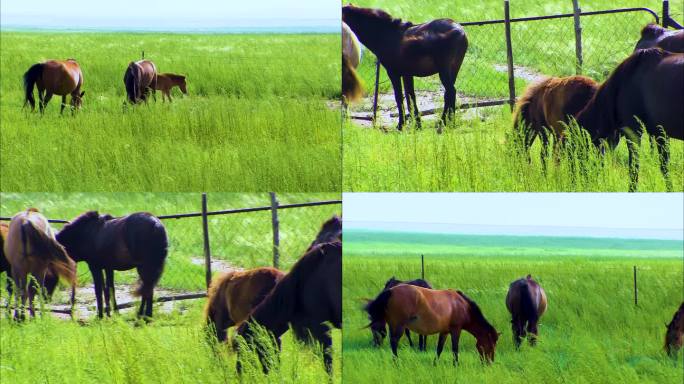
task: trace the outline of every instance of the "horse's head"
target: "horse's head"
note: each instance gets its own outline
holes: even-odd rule
[[[377,347],[381,346],[385,337],[387,333],[386,327],[384,323],[381,324],[376,322],[377,323],[372,323],[368,326],[371,330],[373,338],[373,345]]]
[[[483,362],[490,363],[494,362],[495,354],[495,350],[499,335],[492,325],[491,325],[484,335],[477,338],[476,347],[478,351]]]
[[[671,322],[665,325],[667,329],[665,337],[665,350],[669,356],[674,356],[684,343],[684,304],[683,302],[679,309],[675,314]]]
[[[63,227],[56,235],[56,239],[64,248],[70,257],[75,261],[82,261],[87,259],[89,254],[92,250],[92,242],[94,238],[94,234],[97,232],[104,221],[97,211],[89,211],[79,216],[71,222]]]
[[[179,76],[179,87],[181,91],[184,95],[186,95],[188,94],[187,89],[186,77],[184,76]]]
[[[81,107],[82,105],[82,99],[85,93],[85,91],[81,91],[83,92],[77,93],[72,95],[71,103],[73,107],[77,109]]]

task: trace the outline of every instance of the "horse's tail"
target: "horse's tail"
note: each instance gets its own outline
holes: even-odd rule
[[[375,299],[370,301],[365,305],[364,310],[368,313],[370,322],[368,326],[385,321],[385,311],[392,293],[392,290],[383,290]]]
[[[124,77],[124,81],[127,95],[130,102],[135,103],[139,97],[138,82],[135,69],[135,65],[132,61],[128,67]]]
[[[50,236],[47,232],[35,227],[30,220],[24,220],[21,224],[21,234],[24,257],[27,257],[29,244],[30,245],[34,255],[47,261],[50,266],[51,272],[65,279],[73,286],[76,282],[76,264],[68,255],[62,245],[58,243],[54,237]]]
[[[151,297],[154,289],[157,284],[163,272],[168,250],[168,239],[163,225],[155,218],[157,222],[153,228],[153,232],[144,244],[146,257],[144,269],[140,269],[140,279],[138,288],[134,292],[134,296]]]
[[[537,309],[533,301],[533,300],[529,285],[527,281],[523,281],[520,287],[520,304],[523,317],[529,322],[535,322],[538,320],[538,316]]]
[[[351,64],[346,56],[342,55],[342,93],[347,103],[358,101],[363,96],[363,85],[356,71]]]
[[[24,105],[29,104],[32,110],[35,108],[35,101],[33,93],[33,89],[37,81],[43,73],[44,65],[43,63],[38,63],[33,65],[32,65],[24,75],[23,77],[25,96],[25,101]]]

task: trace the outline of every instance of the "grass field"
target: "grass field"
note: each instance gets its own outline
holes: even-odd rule
[[[202,335],[202,309],[205,299],[173,303],[171,311],[155,308],[154,322],[143,326],[134,320],[134,312],[124,312],[113,319],[99,321],[92,317],[73,322],[47,316],[19,325],[0,315],[0,372],[3,382],[22,383],[49,382],[72,383],[92,382],[115,383],[126,382],[135,383],[158,382],[181,383],[193,382],[220,383],[235,381],[235,354],[227,349],[216,357]],[[49,218],[71,219],[85,210],[94,209],[119,215],[141,210],[148,210],[158,215],[199,211],[200,194],[166,193],[102,193],[85,194],[31,193],[25,194],[3,193],[0,197],[0,216],[10,216],[28,206],[38,207]],[[272,240],[270,211],[223,216],[212,216],[209,225],[213,258],[235,267],[269,266],[272,262]],[[169,256],[158,288],[175,292],[204,291],[204,268],[201,262],[203,253],[201,219],[164,220],[170,242]],[[335,213],[342,213],[339,204],[315,207],[283,210],[279,212],[281,237],[281,269],[287,270],[300,256],[314,237],[321,223]],[[327,376],[318,350],[297,344],[288,333],[284,338],[280,369],[264,378],[260,370],[247,368],[244,379],[253,382],[321,383]],[[268,194],[251,194],[209,193],[208,200],[209,210],[264,206],[270,203]],[[281,204],[338,199],[338,194],[282,194],[277,197]],[[340,331],[333,331],[336,381],[340,382]],[[134,272],[116,272],[118,287],[133,283],[137,277]],[[90,284],[91,278],[85,263],[79,263],[79,286]],[[54,299],[58,302],[66,297],[65,292],[59,292]],[[6,297],[4,282],[0,288],[3,304]]]
[[[509,106],[502,106],[460,112],[440,136],[436,133],[434,120],[424,120],[423,130],[399,134],[395,132],[396,118],[382,123],[389,133],[359,125],[353,120],[344,123],[344,191],[625,191],[628,187],[627,149],[625,139],[601,166],[587,165],[586,173],[592,177],[582,180],[573,177],[572,169],[561,164],[544,174],[539,163],[539,141],[532,148],[532,163],[527,163],[527,158],[515,155],[510,135],[512,124]],[[575,44],[572,18],[514,24],[511,29],[516,77],[516,94],[520,96],[527,84],[543,76],[567,76],[575,73]],[[488,26],[465,26],[469,47],[456,84],[459,102],[480,100],[507,99],[508,93],[504,29],[502,24]],[[586,17],[582,19],[584,74],[603,81],[613,68],[631,53],[643,26],[655,19],[645,11],[621,14]],[[457,3],[428,0],[416,2],[401,2],[381,0],[364,0],[355,5],[383,8],[394,16],[417,23],[440,17],[449,17],[462,22],[503,18],[503,2],[491,0],[478,2],[464,6]],[[658,158],[644,137],[641,149],[640,191],[662,191],[667,189],[658,167]],[[519,17],[572,12],[572,2],[528,0],[520,0],[511,3],[511,17]],[[580,1],[583,12],[622,7],[648,7],[660,13],[661,1],[613,1]],[[671,140],[672,161],[670,167],[674,190],[684,189],[684,147],[680,141]],[[441,86],[437,75],[416,80],[417,93],[428,91],[437,107],[441,108],[443,102]],[[375,57],[366,49],[358,72],[366,85],[370,99],[374,81]],[[382,69],[380,92],[385,94],[393,92],[387,77]],[[671,15],[681,22],[683,12],[681,4],[672,3]],[[394,102],[381,103],[381,112],[396,111]],[[351,112],[368,112],[370,103],[366,100]]]
[[[339,37],[335,35],[233,35],[208,34],[19,32],[3,31],[0,71],[2,77],[0,167],[3,191],[161,191],[166,192],[207,190],[212,191],[340,191],[340,113],[325,103],[339,96]],[[22,74],[34,63],[53,58],[78,60],[83,70],[85,95],[83,109],[75,114],[59,115],[59,97],[53,98],[44,116],[23,109]],[[184,98],[176,88],[173,103],[151,102],[148,106],[126,107],[123,74],[130,61],[139,59],[143,49],[147,58],[154,61],[159,71],[187,74],[189,96]]]
[[[598,239],[470,236],[345,231],[344,292],[343,374],[345,381],[388,383],[405,381],[408,376],[416,383],[447,382],[478,383],[518,383],[522,382],[567,383],[680,383],[683,378],[684,353],[680,352],[676,360],[668,358],[663,351],[665,327],[682,300],[684,266],[682,262],[683,248],[681,241]],[[437,365],[433,366],[437,336],[428,337],[428,352],[424,353],[411,349],[405,339],[401,340],[398,361],[394,364],[388,341],[379,349],[372,347],[370,331],[363,328],[368,322],[361,308],[363,298],[375,297],[388,278],[411,279],[420,277],[420,254],[425,254],[425,278],[437,289],[460,289],[476,301],[486,317],[502,335],[497,346],[495,362],[489,367],[480,364],[473,337],[465,332],[461,337],[459,367],[453,368],[449,343]],[[548,293],[549,306],[539,325],[539,344],[533,348],[525,344],[518,353],[514,350],[509,316],[504,302],[509,283],[529,273],[533,274]],[[635,264],[638,269],[639,307],[633,305],[632,268]]]

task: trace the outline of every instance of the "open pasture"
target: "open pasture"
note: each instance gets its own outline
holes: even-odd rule
[[[682,301],[682,243],[675,241],[525,237],[463,236],[355,231],[346,231],[343,281],[344,329],[343,341],[344,377],[352,382],[393,383],[410,378],[414,383],[431,383],[436,376],[442,381],[477,383],[562,382],[623,383],[676,383],[681,381],[684,355],[681,351],[675,359],[669,359],[663,350],[665,326]],[[475,346],[475,339],[467,332],[462,332],[458,368],[452,365],[453,355],[448,341],[437,365],[433,365],[437,335],[428,337],[427,353],[409,347],[405,337],[401,339],[397,362],[393,361],[388,338],[380,349],[373,347],[366,314],[362,309],[364,298],[374,298],[380,291],[386,280],[393,276],[402,280],[420,278],[420,254],[425,254],[425,278],[436,289],[460,289],[478,303],[488,321],[500,332],[494,363],[488,367],[481,364]],[[509,283],[529,273],[542,285],[548,297],[548,309],[540,319],[538,343],[534,348],[524,343],[519,351],[515,350],[505,299]],[[638,269],[639,307],[634,306],[632,271],[634,264]]]
[[[3,191],[247,191],[252,190],[305,191],[335,191],[340,189],[340,114],[326,105],[327,100],[339,97],[339,37],[334,35],[250,35],[72,32],[23,32],[1,31],[2,49],[0,72],[2,77],[0,169]],[[62,117],[59,113],[60,97],[53,97],[43,116],[21,108],[24,101],[22,75],[32,64],[53,58],[58,59],[75,58],[82,68],[84,80],[83,108],[72,115],[66,110]],[[124,72],[129,62],[140,59],[143,50],[146,59],[154,61],[159,71],[186,74],[189,95],[183,98],[177,88],[173,92],[173,103],[163,102],[161,92],[157,92],[157,101],[133,107],[125,104]]]
[[[603,165],[585,161],[575,153],[567,153],[558,166],[550,167],[545,175],[539,161],[540,145],[538,140],[531,149],[532,162],[516,154],[518,149],[512,136],[512,118],[508,105],[457,111],[454,119],[440,134],[436,134],[436,119],[441,112],[444,91],[437,75],[414,80],[420,110],[438,108],[437,114],[423,117],[422,131],[409,126],[402,135],[394,131],[397,120],[392,88],[385,71],[381,68],[379,114],[381,129],[370,129],[367,121],[349,120],[344,124],[344,189],[348,191],[627,191],[629,183],[627,146],[624,139],[613,153],[608,154]],[[515,23],[511,25],[516,95],[520,96],[527,85],[545,76],[566,76],[575,74],[575,42],[572,18]],[[464,26],[470,44],[456,82],[457,104],[508,98],[505,33],[503,24],[483,26]],[[582,17],[583,74],[602,82],[617,65],[631,53],[640,36],[641,27],[655,20],[646,11]],[[366,0],[354,5],[383,8],[393,16],[417,23],[448,16],[458,22],[503,19],[503,2],[491,0],[465,6],[429,0],[403,3],[380,0]],[[650,149],[647,136],[641,142],[639,191],[664,191],[667,186],[659,170],[658,155]],[[511,1],[511,18],[572,13],[572,2],[543,2],[536,0]],[[351,114],[369,114],[372,108],[372,94],[375,76],[375,56],[365,49],[358,73],[366,87],[367,94],[360,103],[351,107]],[[661,1],[580,1],[582,12],[624,7],[648,7],[660,14]],[[684,147],[681,141],[670,140],[671,159],[670,172],[674,189],[681,190],[684,183]],[[681,4],[671,3],[671,16],[680,21],[684,11]],[[581,163],[585,177],[576,177],[572,162]]]

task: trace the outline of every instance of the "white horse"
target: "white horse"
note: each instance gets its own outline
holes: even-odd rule
[[[357,101],[363,95],[363,87],[361,81],[356,73],[356,69],[360,63],[362,54],[361,45],[358,39],[346,23],[342,23],[342,93],[344,106],[351,102]]]

